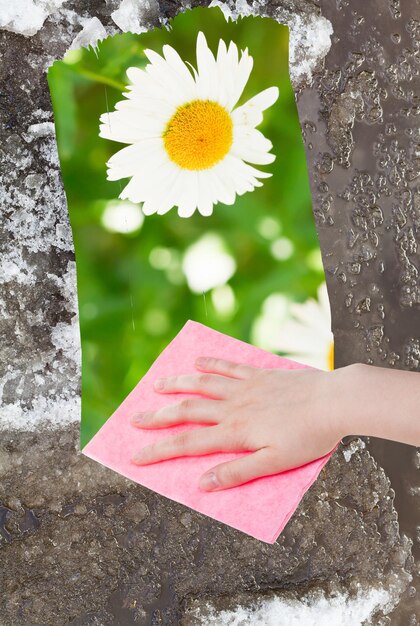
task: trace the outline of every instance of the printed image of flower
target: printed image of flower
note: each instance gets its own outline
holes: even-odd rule
[[[83,359],[81,443],[84,447],[120,403],[131,392],[163,349],[189,319],[256,346],[287,357],[281,349],[293,305],[315,296],[325,276],[314,219],[305,150],[294,93],[289,74],[289,28],[268,17],[244,16],[239,20],[226,20],[221,8],[196,7],[168,19],[164,26],[141,33],[117,33],[92,46],[71,51],[49,68],[48,79],[53,104],[61,171],[67,196],[77,261],[79,317]],[[312,364],[321,366],[332,344],[327,317],[325,336],[315,329],[302,348],[319,354]],[[306,362],[299,343],[294,341],[289,350],[295,359]]]
[[[269,177],[270,173],[257,169],[252,165],[265,165],[273,162],[272,143],[256,127],[263,121],[263,112],[278,99],[278,87],[269,87],[236,108],[252,70],[253,60],[246,48],[240,55],[236,44],[231,41],[228,45],[220,38],[216,58],[209,48],[204,34],[199,32],[196,44],[197,69],[192,68],[192,72],[174,48],[168,45],[163,45],[163,57],[148,48],[144,52],[150,63],[143,69],[128,67],[127,75],[131,83],[124,94],[126,99],[116,103],[115,111],[101,115],[100,136],[117,142],[129,144],[114,154],[107,163],[107,180],[131,179],[118,197],[136,203],[141,203],[144,215],[164,214],[176,205],[180,217],[190,217],[197,209],[202,216],[212,215],[214,205],[220,202],[232,206],[235,198],[263,184],[259,179]]]

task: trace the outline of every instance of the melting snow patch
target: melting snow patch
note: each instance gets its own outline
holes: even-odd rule
[[[194,623],[209,626],[254,626],[258,624],[266,626],[329,626],[333,625],[348,626],[361,626],[381,608],[385,613],[391,608],[392,601],[390,594],[382,588],[370,590],[353,598],[349,598],[347,594],[341,593],[329,598],[320,592],[310,594],[306,597],[298,599],[274,597],[262,601],[254,607],[245,607],[239,606],[235,609],[217,612],[211,607],[206,607],[202,614],[200,609],[195,610],[193,615]]]
[[[91,46],[96,51],[98,42],[101,41],[107,37],[107,33],[103,25],[97,17],[94,17],[87,21],[83,28],[74,39],[69,49],[69,50],[78,49],[82,47],[87,47]]]
[[[0,407],[0,426],[2,430],[9,428],[14,430],[25,431],[32,431],[44,429],[51,429],[53,430],[63,428],[72,423],[80,422],[80,401],[78,397],[58,399],[53,399],[42,396],[38,396],[33,400],[31,409],[23,410],[19,402],[12,404],[7,404]]]
[[[156,0],[122,0],[119,8],[112,13],[111,17],[117,26],[124,32],[130,32],[139,34],[148,30],[150,22],[153,21],[153,16],[157,16],[159,12],[159,6]]]
[[[347,446],[343,448],[343,455],[347,463],[348,462],[349,462],[354,453],[365,448],[366,446],[363,440],[359,439],[354,439],[356,440],[351,441]]]
[[[312,74],[319,62],[326,56],[331,46],[331,36],[333,32],[332,26],[329,20],[321,16],[313,15],[306,17],[294,15],[289,24],[291,33],[290,40],[290,54],[289,58],[290,70],[290,76],[293,84],[297,84],[305,79],[309,82],[312,80]]]
[[[0,0],[0,29],[4,29],[19,34],[26,36],[31,36],[37,33],[43,25],[47,17],[61,7],[65,0]]]
[[[58,323],[51,331],[51,347],[27,364],[24,375],[10,363],[0,381],[0,400],[3,404],[0,408],[0,430],[5,429],[32,431],[44,429],[58,429],[80,421],[80,406],[79,377],[81,356],[78,317],[74,315],[70,324]],[[68,303],[70,311],[77,313],[77,301],[75,289],[76,275],[75,261],[69,261],[65,275],[47,274],[48,279],[55,281],[61,293]],[[6,271],[5,281],[14,280],[20,283],[27,283],[35,280],[31,275],[31,268],[21,263],[18,252],[2,259],[1,268]],[[31,404],[21,403],[19,399],[29,385],[34,389]],[[10,401],[10,395],[3,397],[5,388],[11,384],[15,387],[14,395],[15,401]],[[8,311],[2,311],[2,303],[0,299],[0,312],[6,320]],[[40,312],[36,323],[42,322],[42,312]]]
[[[55,136],[55,128],[53,122],[41,122],[39,123],[33,124],[28,127],[27,132],[22,134],[23,137],[27,143],[31,143],[34,139],[51,136]]]

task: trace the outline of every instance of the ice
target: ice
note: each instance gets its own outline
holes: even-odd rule
[[[289,22],[290,30],[290,51],[289,55],[290,75],[293,84],[296,85],[305,80],[311,82],[313,72],[319,63],[326,55],[330,49],[331,45],[331,36],[333,32],[332,25],[325,17],[312,15],[305,17],[295,14]]]
[[[141,33],[148,30],[150,24],[159,12],[159,6],[156,0],[122,0],[118,9],[111,13],[111,17],[117,26],[124,32]]]
[[[300,598],[292,598],[272,597],[250,607],[239,606],[233,609],[217,612],[210,605],[204,615],[200,617],[201,609],[197,610],[194,615],[196,625],[202,624],[208,626],[252,626],[256,624],[267,626],[329,626],[333,625],[348,626],[361,626],[379,610],[392,606],[391,596],[389,592],[381,588],[372,588],[351,599],[345,591],[330,598],[321,592],[312,593]]]
[[[20,135],[11,133],[3,144],[8,154],[3,156],[0,174],[0,201],[4,209],[2,213],[2,227],[5,234],[5,243],[0,262],[0,312],[2,323],[4,357],[0,366],[0,396],[1,400],[0,428],[27,431],[34,431],[45,428],[60,428],[80,420],[79,378],[80,374],[80,341],[78,335],[75,266],[74,261],[58,262],[58,254],[71,254],[72,242],[65,198],[60,179],[53,123],[48,120],[49,114],[38,108]],[[40,328],[48,329],[41,340]]]
[[[69,49],[71,50],[91,46],[95,51],[98,43],[107,37],[107,33],[104,26],[96,16],[87,21],[83,28],[74,39]]]
[[[43,25],[47,17],[61,7],[65,0],[0,0],[0,29],[4,29],[19,34],[26,36],[31,36],[37,33]]]
[[[361,450],[365,448],[366,446],[365,442],[363,440],[359,439],[354,439],[356,440],[351,441],[348,446],[344,447],[342,451],[346,462],[349,462],[351,458],[356,452]]]
[[[27,143],[32,142],[34,138],[46,137],[51,136],[55,136],[55,127],[53,122],[39,122],[41,123],[36,123],[29,126],[26,133],[21,134]]]

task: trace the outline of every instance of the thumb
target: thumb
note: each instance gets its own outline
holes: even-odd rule
[[[278,464],[273,456],[273,451],[268,448],[261,448],[260,450],[245,455],[237,459],[218,465],[202,475],[199,484],[200,489],[207,491],[216,491],[240,485],[260,477],[276,473],[279,471]]]

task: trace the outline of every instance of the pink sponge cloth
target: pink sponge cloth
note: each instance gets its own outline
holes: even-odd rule
[[[82,451],[86,455],[134,481],[160,494],[265,542],[274,543],[292,515],[304,494],[315,480],[333,452],[301,467],[270,476],[257,479],[240,486],[215,492],[203,492],[198,486],[201,475],[218,464],[237,458],[245,453],[219,453],[200,456],[175,458],[144,466],[137,466],[130,461],[132,455],[148,444],[183,430],[206,427],[200,424],[184,424],[162,429],[145,430],[134,427],[129,421],[133,413],[146,410],[154,410],[179,401],[192,394],[160,394],[153,389],[153,382],[160,377],[197,373],[194,363],[198,356],[212,356],[258,367],[267,368],[298,369],[306,366],[268,352],[216,331],[202,324],[189,320],[156,360],[134,389]]]

